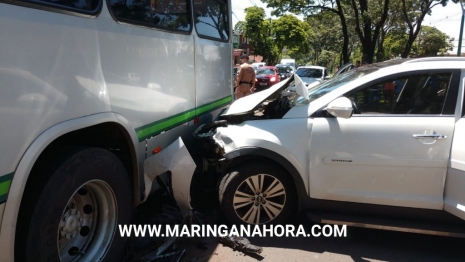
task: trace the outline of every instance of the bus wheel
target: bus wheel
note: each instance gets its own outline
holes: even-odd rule
[[[124,167],[117,157],[110,152],[99,148],[82,148],[65,153],[66,157],[55,163],[46,176],[45,186],[38,193],[26,234],[26,248],[16,247],[25,251],[26,261],[120,261],[124,255],[126,240],[119,235],[118,225],[130,224],[132,219],[132,198],[131,185]]]

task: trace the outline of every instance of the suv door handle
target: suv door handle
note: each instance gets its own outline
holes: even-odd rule
[[[446,135],[436,134],[413,134],[413,137],[417,139],[430,138],[432,138],[436,140],[439,140],[447,138],[447,136]]]

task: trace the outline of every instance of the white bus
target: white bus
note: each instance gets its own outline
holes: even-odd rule
[[[159,167],[144,168],[144,162],[173,145],[184,148],[179,137],[183,138],[188,148],[190,135],[200,124],[211,122],[231,102],[232,86],[231,2],[225,0],[0,0],[0,147],[2,154],[0,161],[0,261],[116,261],[121,259],[126,241],[117,234],[117,225],[131,223],[133,208],[144,201],[153,190],[154,178],[162,173],[170,175]],[[187,174],[185,179],[176,178],[181,182],[190,181],[191,177]],[[175,154],[167,152],[161,162]]]

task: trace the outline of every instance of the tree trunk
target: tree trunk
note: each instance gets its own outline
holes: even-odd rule
[[[381,30],[381,32],[377,46],[377,52],[376,56],[377,62],[380,62],[385,60],[384,51],[384,43],[386,32],[385,30]]]
[[[342,7],[341,2],[340,0],[336,0],[338,11],[337,13],[341,21],[341,24],[343,36],[342,56],[344,63],[342,64],[345,64],[349,62],[349,54],[348,50],[349,42],[349,38],[348,29],[345,17],[343,11]]]
[[[421,11],[420,15],[414,25],[412,21],[410,21],[408,16],[406,7],[405,0],[402,0],[402,10],[404,17],[406,24],[407,22],[408,29],[408,33],[409,37],[404,49],[401,55],[403,59],[404,58],[407,58],[410,52],[414,42],[419,33],[421,29],[421,25],[427,13],[435,6],[439,4],[440,3],[437,3],[433,5],[433,0],[425,1],[425,3],[420,11]]]
[[[356,4],[355,0],[352,0],[352,6],[355,16],[356,25],[355,29],[360,40],[362,44],[363,54],[363,63],[372,63],[373,61],[374,53],[380,30],[384,25],[388,15],[389,0],[384,0],[383,13],[378,23],[376,23],[375,29],[372,29],[373,22],[368,16],[364,15],[368,10],[368,0],[359,0],[361,14],[360,18],[358,11],[359,10]],[[360,26],[362,23],[363,33]]]

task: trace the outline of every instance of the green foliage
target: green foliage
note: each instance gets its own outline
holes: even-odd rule
[[[234,29],[234,31],[239,32],[237,33],[244,34],[245,32],[246,22],[244,21],[239,21],[235,24]]]
[[[416,43],[416,48],[419,52],[418,56],[422,57],[429,56],[436,56],[445,54],[448,51],[453,51],[453,38],[451,38],[447,35],[434,27],[426,26],[422,26],[418,41]]]
[[[385,40],[384,43],[384,55],[383,53],[384,60],[387,60],[395,58],[400,57],[404,48],[408,38],[407,34],[403,33],[400,33],[396,32],[398,33],[393,33],[388,35]]]
[[[309,43],[310,37],[312,33],[308,24],[300,20],[292,15],[282,15],[279,19],[272,21],[272,29],[274,37],[274,42],[278,49],[278,50],[282,50],[285,48],[287,48],[294,51],[294,52],[307,53],[309,52]]]
[[[244,30],[244,35],[249,39],[249,43],[253,45],[254,50],[254,54],[261,55],[263,56],[268,64],[276,64],[285,48],[292,50],[297,53],[308,53],[309,49],[309,39],[310,27],[304,22],[292,15],[284,15],[274,21],[266,17],[264,9],[259,7],[253,7],[245,8],[246,16],[246,21],[241,25]]]
[[[295,57],[297,64],[312,64],[325,66],[330,68],[350,60],[382,61],[398,57],[417,56],[435,56],[446,52],[452,49],[452,42],[451,38],[438,31],[427,27],[423,31],[421,24],[425,16],[431,14],[431,8],[437,5],[445,6],[449,0],[261,0],[274,9],[271,13],[280,17],[273,21],[267,18],[263,9],[256,7],[246,8],[246,21],[242,26],[254,47],[256,54],[260,54],[266,57],[267,61],[275,63],[283,56]],[[304,23],[287,12],[305,15]],[[460,0],[450,0],[454,3]]]
[[[417,38],[424,16],[431,14],[431,9],[437,5],[447,6],[449,0],[261,0],[274,10],[271,14],[282,15],[288,12],[305,15],[313,34],[309,34],[310,38],[310,55],[294,53],[294,49],[289,52],[296,57],[300,57],[310,63],[316,63],[324,50],[336,53],[337,60],[345,60],[351,53],[354,59],[360,59],[363,55],[363,59],[370,62],[376,60],[381,61],[401,55],[407,57]],[[450,0],[454,3],[460,0]],[[444,47],[443,52],[449,48]]]

